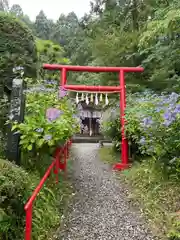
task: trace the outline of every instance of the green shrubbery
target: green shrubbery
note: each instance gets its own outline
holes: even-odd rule
[[[168,95],[158,95],[150,93],[145,93],[144,96],[136,94],[130,95],[127,100],[126,118],[127,122],[126,127],[126,131],[127,137],[132,144],[134,145],[134,149],[140,154],[146,156],[153,156],[156,160],[160,162],[165,172],[172,175],[177,178],[179,178],[180,166],[180,162],[179,158],[180,152],[180,137],[178,129],[179,129],[180,117],[180,110],[179,95],[175,93]],[[103,127],[106,134],[110,136],[114,141],[120,141],[120,137],[117,135],[120,135],[120,123],[116,108],[111,108],[111,116],[103,123]]]
[[[3,13],[1,11],[0,16],[0,50],[1,54],[0,69],[0,83],[11,88],[12,81],[13,77],[13,68],[19,66],[23,66],[25,71],[26,76],[31,77],[36,76],[37,66],[37,52],[35,43],[34,38],[31,32],[25,24],[16,18],[9,14]]]
[[[0,239],[5,240],[19,240],[24,239],[25,216],[24,207],[26,202],[39,182],[40,181],[39,177],[35,174],[27,172],[20,167],[16,166],[12,163],[5,160],[0,160],[0,193],[1,197],[0,206]],[[54,178],[52,183],[51,177],[38,196],[34,206],[33,217],[33,239],[45,239],[55,226],[58,226],[60,221],[60,212],[59,208],[60,204],[64,203],[66,196],[70,194],[72,190],[68,184],[64,181],[57,185],[54,184]]]
[[[163,95],[159,96],[154,94],[148,94],[144,97],[138,97],[133,101],[137,104],[132,105],[132,101],[130,105],[128,105],[126,114],[127,124],[126,129],[128,137],[132,138],[135,143],[137,144],[140,151],[143,155],[153,156],[156,160],[160,162],[165,174],[170,174],[179,179],[180,166],[180,162],[179,158],[180,152],[180,136],[178,131],[180,122],[180,113],[179,94],[173,93],[169,95]]]
[[[180,135],[179,131],[180,123],[180,102],[179,95],[175,93],[158,95],[151,92],[147,92],[139,94],[128,95],[127,101],[126,118],[126,134],[128,139],[132,146],[131,150],[137,154],[135,160],[140,159],[147,159],[127,172],[127,179],[133,187],[133,192],[136,198],[142,201],[146,212],[156,225],[159,221],[163,221],[165,234],[168,234],[170,239],[179,239],[180,232],[179,227],[180,222],[177,217],[173,219],[172,214],[178,211],[179,193],[178,185],[180,177]],[[121,139],[118,135],[120,132],[120,124],[118,114],[118,107],[111,108],[111,112],[102,124],[104,132],[115,141],[116,145],[120,144]]]
[[[0,177],[0,188],[1,202],[0,207],[1,211],[0,216],[1,216],[0,233],[1,239],[22,239],[22,235],[24,222],[24,205],[27,199],[27,198],[31,191],[30,185],[34,186],[33,185],[33,181],[34,180],[30,181],[28,174],[24,171],[18,167],[9,162],[0,159],[0,168],[1,172]]]

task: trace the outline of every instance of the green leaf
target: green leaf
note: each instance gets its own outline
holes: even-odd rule
[[[27,149],[30,151],[32,150],[32,145],[28,145]]]
[[[43,138],[39,139],[37,141],[37,145],[40,149],[44,143],[45,142]]]
[[[13,131],[18,128],[18,125],[13,125],[11,129],[11,131]]]

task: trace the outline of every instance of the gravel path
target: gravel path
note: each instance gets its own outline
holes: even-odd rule
[[[115,177],[115,175],[107,164],[105,164],[98,159],[98,148],[97,144],[91,144],[73,144],[72,150],[74,158],[73,161],[73,174],[72,178],[76,192],[72,205],[70,206],[69,213],[64,222],[62,229],[58,235],[58,240],[134,240],[132,239],[140,240],[152,240],[157,239],[152,236],[139,212],[132,209],[126,197],[125,190],[118,180]]]

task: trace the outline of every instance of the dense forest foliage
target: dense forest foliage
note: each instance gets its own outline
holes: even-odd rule
[[[91,2],[91,11],[79,19],[75,12],[70,12],[68,15],[60,14],[58,21],[50,20],[43,11],[40,11],[36,18],[35,22],[31,22],[20,6],[16,4],[9,8],[7,1],[1,0],[1,11],[9,12],[25,23],[31,30],[35,37],[45,40],[49,40],[60,46],[64,49],[64,56],[70,60],[71,64],[84,65],[104,65],[127,66],[136,66],[140,65],[144,66],[146,70],[143,75],[132,74],[128,76],[128,83],[130,91],[146,88],[152,89],[156,91],[179,91],[179,61],[178,57],[179,53],[179,1],[175,0],[165,1],[167,0],[155,0],[151,1],[147,0],[142,1],[136,0],[129,1],[119,0],[97,0]],[[117,81],[115,74],[102,74],[98,75],[88,74],[83,74],[83,77],[75,74],[73,80],[79,82],[86,81],[100,84],[100,82],[106,84],[115,84]]]
[[[179,122],[180,104],[179,100],[180,88],[180,4],[179,0],[91,0],[91,11],[80,18],[73,12],[66,15],[60,13],[57,21],[48,18],[41,9],[34,22],[24,13],[22,8],[17,4],[10,7],[7,0],[0,0],[0,47],[2,54],[0,60],[0,105],[3,110],[0,114],[0,123],[2,127],[7,119],[8,98],[11,90],[13,77],[12,68],[22,64],[25,68],[25,76],[33,79],[28,83],[32,86],[44,85],[44,81],[52,81],[59,82],[59,72],[47,72],[41,69],[42,62],[78,65],[113,66],[143,66],[145,70],[143,73],[127,74],[126,78],[127,94],[127,122],[126,132],[134,152],[139,157],[148,158],[133,175],[132,180],[135,189],[140,189],[138,198],[144,200],[149,214],[152,208],[157,208],[158,215],[150,216],[155,224],[159,225],[158,219],[162,221],[163,235],[175,240],[180,239],[179,220],[175,219],[171,220],[172,213],[178,211],[179,195],[175,197],[175,193],[179,191],[177,184],[180,178],[180,160],[179,156],[180,148]],[[116,150],[118,150],[121,142],[119,121],[119,100],[116,104],[116,95],[105,115],[102,124],[102,130],[114,141]],[[69,73],[68,81],[78,84],[101,85],[114,85],[119,84],[117,75],[110,73],[95,74],[91,73]],[[0,209],[9,225],[5,224],[2,228],[4,234],[2,239],[14,239],[16,220],[16,208],[12,206],[17,191],[19,195],[24,194],[24,189],[18,190],[21,183],[18,181],[12,197],[12,202],[6,202]],[[26,150],[31,150],[32,146],[29,142],[31,137],[31,133],[39,119],[31,119],[26,116],[25,124],[20,126],[26,141]],[[30,93],[28,100],[29,111],[31,112],[33,106],[37,111],[45,111],[49,99],[38,93],[44,105],[44,109],[38,104],[34,105],[38,96]],[[68,110],[69,103],[65,100],[62,104],[65,112],[66,125],[61,136],[54,136],[64,139],[72,129],[67,119],[71,119],[72,115]],[[0,168],[4,170],[3,182],[10,168],[13,175],[20,170],[3,161]],[[54,213],[55,218],[50,219],[50,226],[45,221],[43,227],[49,229],[57,224],[58,220],[57,213]],[[3,208],[9,205],[13,208],[13,219]],[[18,223],[22,225],[22,211],[23,203],[21,199],[21,210],[18,216]],[[37,220],[34,236],[41,235]],[[40,128],[48,130],[49,125],[42,120]],[[10,186],[4,185],[0,191],[11,191]],[[54,208],[54,203],[49,196],[50,207]],[[1,130],[0,138],[5,137],[4,129]],[[23,188],[30,184],[28,176]],[[5,236],[9,229],[12,229],[10,237]],[[145,196],[152,196],[153,202],[149,203],[149,199]],[[21,238],[22,227],[16,237]],[[47,232],[43,230],[42,235],[43,240]],[[171,194],[165,195],[167,187]],[[26,173],[22,170],[22,180]],[[14,182],[14,177],[10,177],[10,182]],[[160,208],[154,203],[163,204]],[[38,181],[35,177],[33,185]],[[52,95],[51,102],[56,97]],[[26,124],[31,127],[26,130]],[[156,198],[162,199],[160,203]],[[54,101],[55,106],[59,104]],[[34,163],[30,161],[32,167]],[[23,166],[26,170],[28,166]]]
[[[70,60],[71,64],[86,65],[104,65],[127,66],[136,66],[140,65],[144,66],[146,70],[143,75],[132,74],[128,76],[128,83],[131,91],[148,87],[156,91],[179,91],[179,61],[178,57],[179,53],[179,1],[174,0],[168,1],[164,0],[142,1],[137,0],[129,1],[120,0],[115,1],[109,0],[110,1],[97,0],[91,2],[91,11],[79,19],[74,12],[70,12],[67,16],[60,14],[58,21],[49,20],[42,9],[37,16],[35,22],[31,22],[27,15],[25,15],[19,5],[14,5],[9,9],[6,1],[1,1],[1,10],[7,11],[19,18],[30,28],[35,36],[44,40],[50,40],[59,45],[64,49],[64,56]],[[95,84],[100,82],[106,84],[116,83],[117,79],[113,74],[103,74],[99,75],[87,74],[83,74],[83,77],[78,75],[74,75],[73,81],[81,82],[86,80]]]

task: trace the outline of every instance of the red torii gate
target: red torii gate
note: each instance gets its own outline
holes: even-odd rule
[[[125,132],[125,120],[126,96],[125,77],[125,73],[130,72],[143,72],[144,69],[141,67],[106,67],[84,66],[74,66],[68,65],[48,64],[44,64],[43,67],[44,69],[53,70],[57,70],[61,71],[60,84],[60,86],[62,86],[67,90],[95,92],[95,91],[100,92],[119,92],[120,94],[120,109],[121,131],[122,140],[121,147],[121,163],[118,163],[114,165],[113,169],[117,170],[121,170],[126,169],[129,167],[128,158],[128,140],[126,139]],[[96,86],[74,85],[67,85],[67,73],[68,71],[89,72],[118,72],[119,74],[119,79],[120,85],[118,86]]]

